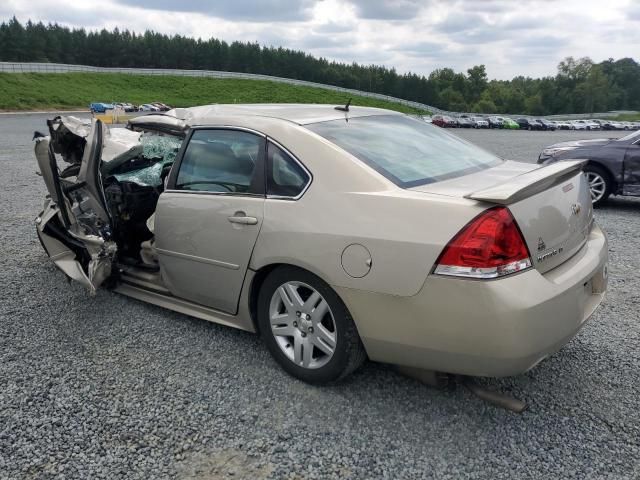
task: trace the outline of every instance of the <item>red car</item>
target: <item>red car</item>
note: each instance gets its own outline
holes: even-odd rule
[[[453,128],[458,126],[456,120],[448,116],[442,115],[434,115],[432,118],[432,123],[438,126],[445,128]]]

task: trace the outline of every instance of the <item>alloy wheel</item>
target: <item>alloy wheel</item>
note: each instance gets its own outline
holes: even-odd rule
[[[606,181],[599,173],[591,171],[587,171],[585,174],[589,186],[591,197],[592,202],[595,203],[599,201],[604,197],[606,190]]]
[[[337,330],[335,320],[328,303],[317,290],[305,283],[296,281],[289,281],[277,288],[272,296],[269,307],[269,316],[272,333],[279,347],[289,360],[300,367],[311,369],[321,368],[329,362],[333,356],[337,343]]]

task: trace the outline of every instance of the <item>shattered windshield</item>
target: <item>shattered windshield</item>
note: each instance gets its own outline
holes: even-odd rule
[[[161,174],[165,166],[173,163],[182,142],[181,138],[170,136],[162,136],[152,133],[143,135],[139,140],[143,148],[142,156],[145,161],[142,165],[134,165],[139,168],[128,169],[124,172],[114,174],[114,177],[121,182],[126,181],[148,186],[158,186],[162,184]]]

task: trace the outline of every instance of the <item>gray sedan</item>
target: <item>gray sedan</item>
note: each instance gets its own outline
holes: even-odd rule
[[[544,149],[537,160],[539,164],[549,164],[560,160],[579,159],[586,159],[590,162],[583,168],[589,184],[593,205],[600,205],[611,195],[617,195],[640,196],[640,130],[618,139],[612,138],[572,141],[555,144]]]

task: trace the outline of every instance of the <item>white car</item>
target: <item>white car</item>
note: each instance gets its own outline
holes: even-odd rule
[[[489,128],[489,122],[485,119],[482,117],[472,117],[471,120],[474,124],[474,128]]]
[[[570,122],[565,120],[561,120],[559,121],[555,121],[556,126],[558,130],[572,130],[574,125]]]
[[[158,112],[161,111],[159,110],[161,109],[156,106],[149,104],[143,104],[139,106],[138,111]]]
[[[586,121],[584,120],[575,120],[571,122],[571,129],[574,130],[588,130],[588,126]]]
[[[586,120],[573,120],[572,125],[574,130],[601,130],[601,125],[591,120]]]

